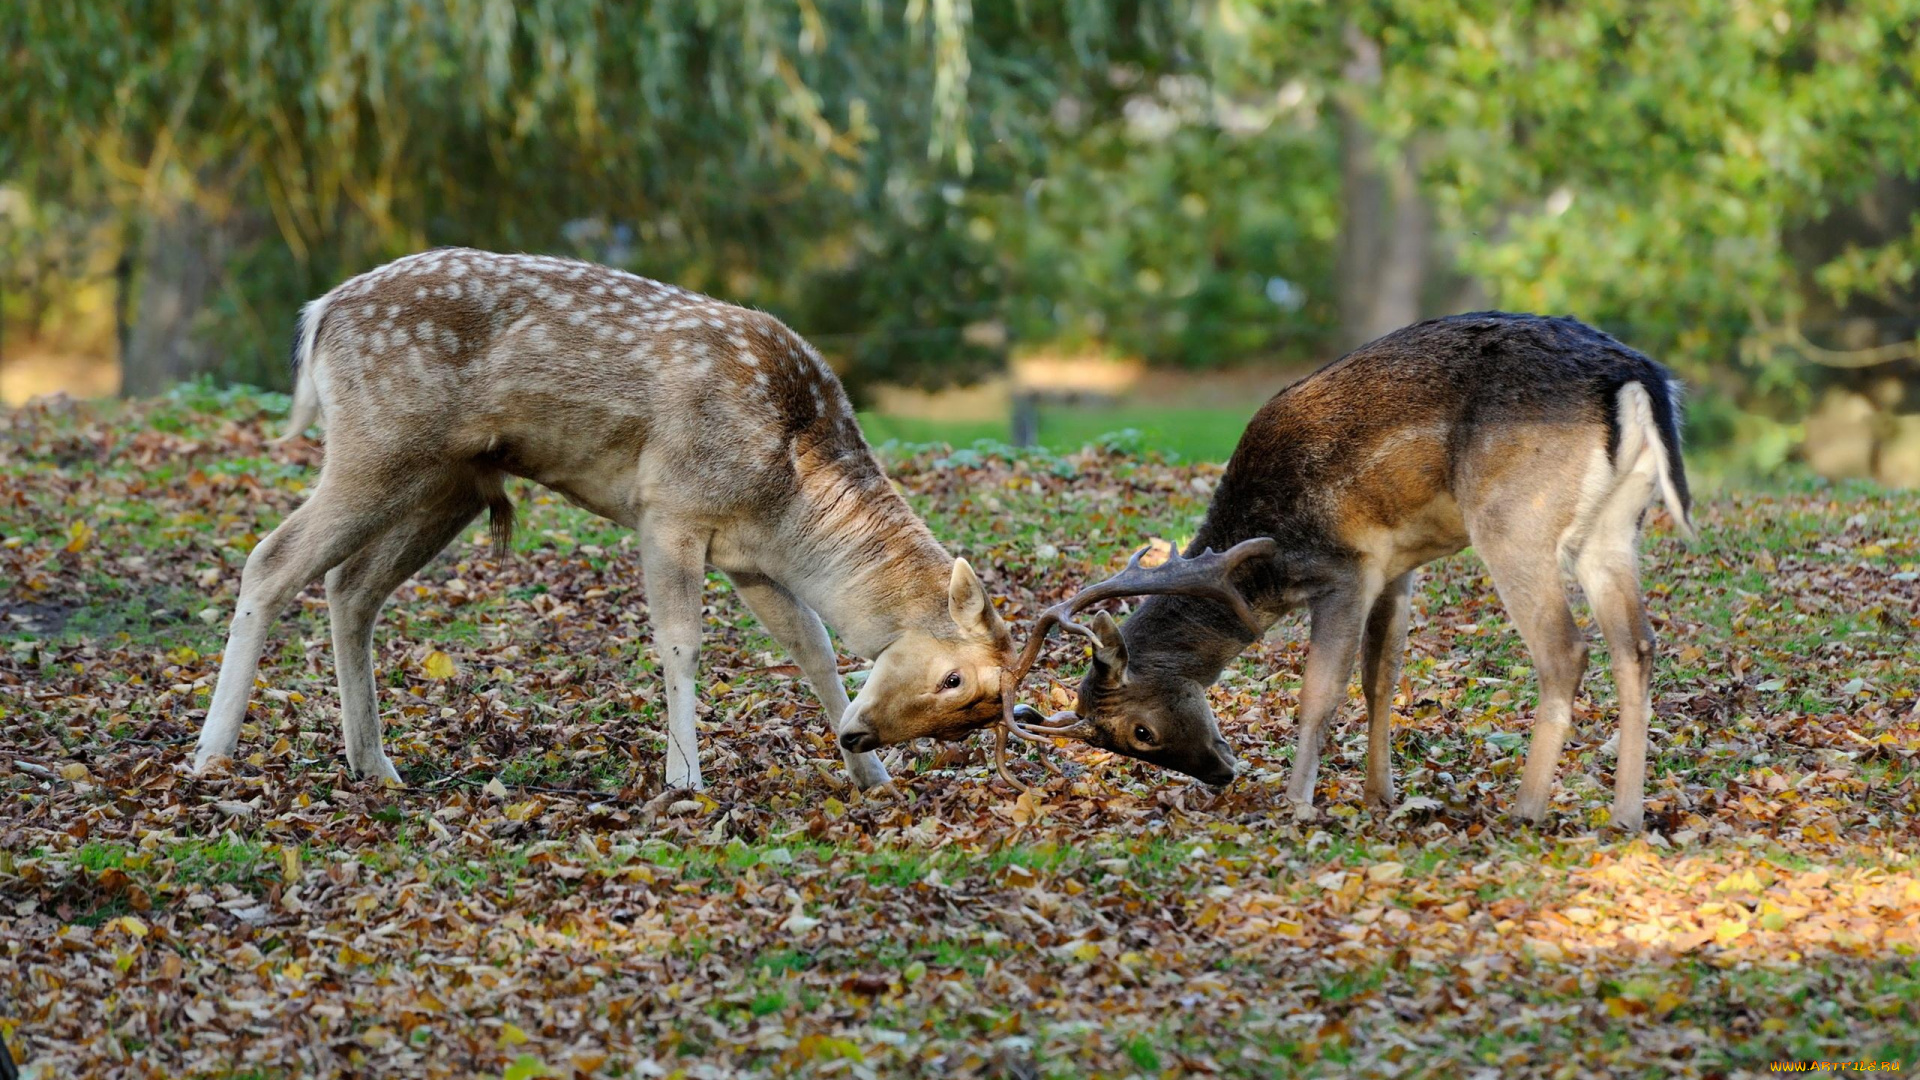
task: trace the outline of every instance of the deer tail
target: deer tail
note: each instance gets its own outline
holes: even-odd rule
[[[301,435],[320,417],[322,410],[316,382],[320,360],[316,355],[317,339],[329,297],[323,296],[305,305],[298,317],[291,351],[291,364],[294,375],[294,395],[287,429],[275,443],[282,443]]]

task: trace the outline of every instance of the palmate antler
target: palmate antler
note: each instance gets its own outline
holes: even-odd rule
[[[1241,542],[1223,553],[1207,549],[1189,558],[1173,552],[1165,562],[1151,568],[1140,565],[1150,547],[1136,552],[1121,573],[1087,588],[1041,613],[1017,662],[1002,673],[1002,719],[996,735],[996,767],[1002,777],[1023,791],[1032,789],[1009,773],[1005,753],[1008,734],[1046,746],[1054,737],[1085,738],[1090,729],[1089,719],[1063,712],[1048,718],[1047,724],[1024,724],[1016,718],[1016,696],[1019,687],[1036,662],[1050,632],[1057,626],[1099,642],[1093,629],[1073,620],[1076,614],[1095,603],[1114,598],[1149,595],[1186,595],[1210,598],[1225,603],[1256,636],[1263,630],[1246,597],[1230,582],[1233,571],[1251,559],[1274,557],[1279,547],[1272,538],[1260,537]]]

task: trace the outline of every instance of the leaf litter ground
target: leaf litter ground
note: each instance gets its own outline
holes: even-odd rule
[[[540,1076],[1730,1076],[1764,1072],[1771,1060],[1920,1061],[1920,706],[1920,508],[1878,488],[1796,481],[1706,499],[1692,548],[1656,522],[1646,545],[1647,585],[1660,646],[1647,836],[1607,832],[1612,692],[1598,640],[1549,823],[1533,828],[1511,818],[1534,692],[1525,654],[1470,552],[1429,568],[1419,591],[1393,738],[1402,809],[1385,816],[1361,807],[1364,737],[1356,688],[1327,750],[1318,822],[1295,823],[1282,799],[1304,643],[1291,619],[1229,671],[1211,702],[1249,771],[1223,794],[1084,747],[1063,747],[1043,791],[1018,798],[972,753],[916,745],[892,753],[900,797],[875,801],[848,789],[818,704],[717,576],[709,587],[701,714],[706,793],[658,801],[663,735],[635,542],[624,532],[528,487],[517,492],[527,522],[510,558],[491,552],[478,525],[395,596],[376,644],[389,750],[408,782],[396,791],[351,779],[342,762],[322,589],[312,588],[273,633],[236,767],[205,779],[185,775],[246,550],[299,500],[321,457],[316,443],[267,446],[285,399],[194,389],[131,407],[43,404],[0,416],[0,1032],[42,1077]],[[1160,463],[1112,445],[1071,456],[886,448],[898,483],[1019,623],[1155,536],[1178,544],[1197,522],[1220,468]],[[1048,662],[1070,677],[1083,659],[1061,642]]]

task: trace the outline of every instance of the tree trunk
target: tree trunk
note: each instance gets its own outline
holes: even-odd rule
[[[1351,55],[1344,71],[1345,85],[1333,101],[1340,146],[1344,218],[1336,275],[1343,347],[1350,349],[1419,319],[1432,246],[1432,218],[1418,190],[1417,162],[1411,149],[1385,159],[1363,116],[1360,103],[1377,90],[1382,75],[1380,47],[1349,24],[1345,36]]]
[[[210,351],[193,335],[193,326],[212,292],[217,263],[211,248],[215,231],[195,205],[183,201],[164,208],[144,223],[137,259],[138,292],[134,317],[125,335],[121,359],[123,396],[153,395],[212,366]]]

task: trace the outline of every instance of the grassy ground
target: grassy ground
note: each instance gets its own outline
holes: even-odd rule
[[[1090,444],[1105,443],[1188,462],[1225,462],[1230,456],[1248,419],[1264,400],[1248,402],[1243,409],[1205,408],[1154,409],[1138,407],[1050,407],[1039,410],[1038,446],[1068,454]],[[951,422],[862,413],[859,421],[877,446],[891,441],[903,444],[945,443],[965,447],[983,439],[1004,444],[1011,434],[1007,421]]]
[[[273,635],[237,766],[227,776],[185,776],[245,551],[296,503],[320,456],[315,445],[265,446],[285,400],[197,394],[133,409],[46,408],[0,415],[0,1034],[47,1077],[537,1076],[1718,1076],[1762,1074],[1774,1060],[1920,1063],[1920,870],[1917,866],[1920,512],[1911,497],[1800,481],[1713,498],[1698,509],[1705,538],[1690,548],[1655,524],[1645,548],[1660,651],[1648,836],[1607,833],[1611,685],[1588,679],[1549,823],[1531,828],[1510,818],[1534,691],[1527,659],[1470,554],[1431,567],[1419,592],[1394,739],[1404,810],[1376,817],[1361,807],[1364,735],[1351,702],[1322,762],[1322,822],[1297,825],[1281,810],[1303,643],[1293,620],[1248,653],[1212,697],[1250,773],[1221,794],[1094,751],[1066,747],[1043,793],[1018,799],[978,763],[951,765],[923,746],[896,755],[902,798],[872,802],[847,789],[817,705],[718,578],[710,592],[703,745],[710,791],[650,813],[663,740],[634,542],[616,528],[527,490],[516,551],[498,558],[476,528],[395,597],[376,647],[389,747],[409,786],[391,791],[351,780],[341,764],[322,595],[313,589]],[[1154,535],[1179,540],[1193,525],[1218,466],[1167,466],[1121,454],[897,453],[894,475],[1019,622]]]

